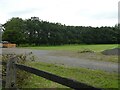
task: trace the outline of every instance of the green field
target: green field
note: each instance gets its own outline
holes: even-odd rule
[[[53,64],[49,64],[38,62],[31,62],[26,64],[30,66],[38,69],[47,71],[60,76],[70,78],[92,86],[100,88],[118,88],[118,74],[116,73],[111,73],[98,70],[93,70],[82,68],[72,68],[65,66],[58,66]],[[29,88],[27,87],[32,88],[69,88],[65,86],[59,84],[45,79],[32,74],[29,78],[29,80],[28,80],[24,83],[22,87],[25,88]]]
[[[27,48],[31,49],[44,50],[68,50],[75,51],[79,50],[90,49],[94,51],[98,51],[96,52],[102,51],[106,49],[110,49],[113,48],[118,47],[118,44],[98,44],[94,45],[69,45],[55,46],[38,46],[28,47],[24,47]],[[23,48],[23,47],[22,46],[22,48]]]
[[[59,66],[54,64],[50,64],[41,62],[28,62],[27,65],[38,69],[47,71],[60,76],[69,78],[74,79],[83,83],[85,83],[92,86],[100,88],[118,88],[118,74],[116,73],[111,73],[98,70],[93,70],[85,68],[76,68],[68,67],[64,65],[59,65]],[[118,45],[116,44],[100,44],[96,45],[72,45],[54,46],[45,46],[25,47],[21,47],[24,48],[40,50],[56,50],[60,51],[60,52],[53,54],[57,56],[66,55],[70,57],[74,57],[72,56],[79,58],[83,57],[85,58],[98,60],[103,61],[113,62],[117,63],[118,61],[118,57],[114,56],[108,56],[102,55],[98,52],[108,49],[110,49],[118,47]],[[58,84],[40,77],[36,76],[32,74],[31,74],[28,80],[24,83],[22,87],[25,88],[58,88],[68,88],[68,87]],[[95,51],[96,53],[94,58],[90,56],[91,57],[85,57],[88,56],[87,54],[83,53],[78,56],[79,53],[76,51],[83,50],[85,49],[89,49]],[[68,51],[66,52],[62,53],[64,52],[62,51]],[[69,52],[70,51],[72,52]]]

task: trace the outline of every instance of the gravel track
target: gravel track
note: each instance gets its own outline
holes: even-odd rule
[[[3,48],[2,50],[2,54],[9,54],[11,53],[20,54],[32,52],[34,56],[38,59],[35,60],[38,61],[44,62],[57,64],[70,66],[71,67],[82,67],[86,68],[93,69],[101,70],[109,72],[118,72],[118,64],[116,63],[108,62],[100,61],[96,61],[85,59],[77,58],[73,57],[73,58],[66,56],[56,56],[50,53],[54,53],[58,51],[46,50],[33,50],[29,49],[15,48]]]

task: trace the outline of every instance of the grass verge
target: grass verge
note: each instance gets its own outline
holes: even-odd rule
[[[78,81],[82,82],[95,87],[104,88],[118,88],[118,74],[116,73],[111,73],[97,70],[93,70],[82,68],[72,68],[65,66],[60,66],[52,64],[49,64],[41,62],[29,62],[26,64],[30,66],[38,69],[47,71],[60,76],[69,78],[74,79]],[[26,83],[21,87],[26,88],[68,88],[68,87],[61,85],[45,79],[41,77],[36,76],[32,74],[31,73],[31,77],[30,75],[28,82],[27,80]]]
[[[118,44],[97,44],[95,45],[69,45],[55,46],[38,46],[28,47],[24,47],[25,48],[31,49],[44,50],[66,50],[77,51],[87,49],[91,49],[91,50],[99,52],[104,50],[113,48],[118,47]],[[22,48],[23,48],[23,47],[22,47]]]

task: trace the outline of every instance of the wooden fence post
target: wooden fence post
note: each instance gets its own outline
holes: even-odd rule
[[[10,60],[8,60],[6,74],[6,83],[5,88],[15,88],[16,84],[15,86],[16,82],[16,70],[15,61],[15,57],[11,58]]]

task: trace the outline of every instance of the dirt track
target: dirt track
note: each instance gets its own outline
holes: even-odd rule
[[[93,69],[102,70],[110,72],[118,72],[118,65],[119,64],[115,63],[100,61],[96,61],[85,59],[78,58],[74,57],[62,56],[57,56],[53,54],[58,51],[54,51],[50,50],[52,51],[48,50],[50,51],[46,50],[33,50],[29,49],[13,48],[3,48],[2,50],[2,54],[6,54],[13,53],[19,54],[32,52],[36,57],[37,58],[36,61],[39,61],[44,62],[57,64],[70,66],[73,67],[81,67]]]

